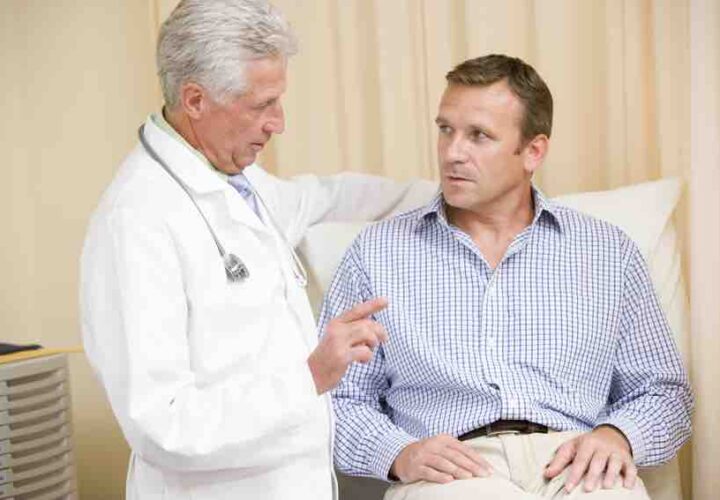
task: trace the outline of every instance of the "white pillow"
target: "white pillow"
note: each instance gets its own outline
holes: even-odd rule
[[[657,181],[641,183],[612,190],[569,194],[553,198],[555,202],[572,208],[616,225],[625,231],[636,243],[646,258],[655,246],[677,203],[680,192],[680,181],[676,177]]]

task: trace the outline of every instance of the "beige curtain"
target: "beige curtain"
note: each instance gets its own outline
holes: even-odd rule
[[[268,167],[283,175],[309,170],[326,173],[347,170],[381,173],[399,178],[436,176],[434,119],[447,70],[462,60],[495,51],[518,56],[533,64],[548,82],[556,101],[554,136],[550,156],[537,181],[550,194],[609,187],[686,172],[688,163],[689,81],[688,2],[675,0],[642,1],[510,0],[501,2],[473,0],[276,0],[277,4],[291,20],[301,42],[301,51],[291,64],[289,90],[285,101],[288,119],[287,133],[275,140],[264,161]]]
[[[694,499],[714,499],[720,497],[720,438],[718,432],[720,420],[720,274],[720,3],[715,0],[693,0],[691,10],[692,123],[690,196],[691,270],[691,319],[692,323],[691,346],[691,372],[697,399],[693,445],[693,464],[692,471]]]

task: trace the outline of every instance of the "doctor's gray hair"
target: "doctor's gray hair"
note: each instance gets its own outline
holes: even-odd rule
[[[246,90],[245,65],[249,61],[270,57],[286,58],[296,53],[296,40],[287,22],[279,11],[265,0],[181,0],[161,27],[157,45],[156,58],[159,77],[166,106],[171,109],[179,104],[179,92],[184,83],[193,82],[207,89],[213,98],[223,102],[229,97],[240,95]]]

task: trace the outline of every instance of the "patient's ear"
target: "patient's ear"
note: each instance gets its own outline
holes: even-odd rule
[[[525,171],[531,175],[542,165],[549,148],[549,138],[543,134],[539,134],[532,139],[525,147],[522,152]]]

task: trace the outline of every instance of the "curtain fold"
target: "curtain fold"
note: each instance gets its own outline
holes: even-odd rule
[[[717,433],[720,410],[720,310],[718,302],[720,295],[720,4],[715,0],[693,0],[691,11],[691,73],[692,103],[691,107],[692,125],[690,197],[691,271],[691,374],[697,399],[692,456],[692,476],[693,498],[699,500],[717,499],[720,494],[720,440]]]
[[[274,0],[293,25],[300,41],[300,53],[291,61],[288,93],[284,99],[289,128],[272,142],[263,157],[266,168],[282,175],[311,171],[325,173],[347,170],[377,173],[399,178],[436,177],[434,116],[445,83],[444,74],[464,59],[494,52],[518,56],[533,65],[546,80],[555,98],[555,121],[551,152],[536,181],[550,194],[605,188],[673,175],[687,176],[689,165],[690,0],[596,0],[588,3],[571,0],[392,0]],[[159,21],[166,17],[178,0],[153,0]]]
[[[688,172],[689,86],[688,0],[642,0],[577,2],[573,0],[515,0],[503,2],[471,0],[342,0],[278,0],[274,3],[287,14],[299,36],[302,52],[291,62],[289,91],[285,100],[288,113],[288,130],[274,141],[264,159],[267,168],[283,175],[311,170],[324,173],[345,170],[379,173],[398,178],[421,177],[436,178],[434,117],[445,82],[444,74],[463,59],[496,52],[519,56],[535,66],[551,88],[556,104],[553,140],[548,160],[536,180],[551,195],[581,190],[600,189],[671,175],[684,175]]]

